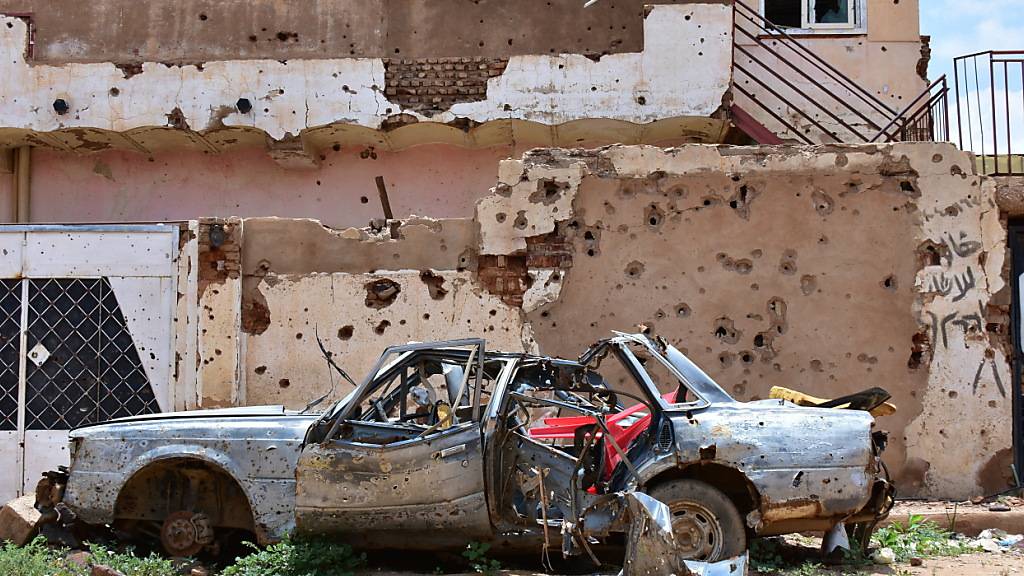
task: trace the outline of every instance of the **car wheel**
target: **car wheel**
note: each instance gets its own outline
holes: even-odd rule
[[[681,479],[657,486],[648,494],[668,505],[672,514],[673,530],[683,558],[712,562],[726,559],[742,554],[746,547],[746,531],[741,517],[735,505],[725,494],[705,482],[689,479]]]

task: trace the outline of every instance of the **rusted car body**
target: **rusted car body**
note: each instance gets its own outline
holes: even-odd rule
[[[270,407],[229,409],[134,417],[71,431],[71,468],[63,501],[82,521],[160,538],[171,553],[193,553],[231,532],[252,533],[264,544],[291,533],[336,534],[363,548],[459,548],[472,539],[510,546],[560,545],[567,554],[587,553],[590,543],[611,540],[627,530],[622,493],[644,491],[669,505],[682,556],[717,561],[745,550],[747,536],[831,528],[839,524],[870,529],[888,511],[892,498],[871,416],[864,411],[801,407],[779,400],[738,403],[682,353],[659,338],[620,333],[595,345],[575,361],[529,355],[486,351],[482,339],[392,346],[348,397],[316,416]],[[646,428],[626,445],[611,447],[621,457],[608,475],[604,472],[605,444],[617,436],[605,419],[639,403]],[[572,439],[557,441],[532,438],[529,429],[567,415],[584,417]]]

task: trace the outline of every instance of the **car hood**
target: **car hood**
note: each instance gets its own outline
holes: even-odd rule
[[[255,406],[172,412],[156,413],[125,417],[80,426],[76,430],[98,426],[121,423],[168,420],[214,418],[218,419],[229,418],[261,417],[300,416],[300,412],[286,410],[283,405],[268,405],[264,406]]]

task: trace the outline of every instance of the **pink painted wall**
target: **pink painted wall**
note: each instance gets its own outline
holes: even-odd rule
[[[33,154],[32,177],[32,222],[98,222],[183,220],[204,216],[276,216],[292,218],[315,218],[332,227],[365,226],[371,219],[383,217],[373,177],[384,175],[395,216],[472,217],[475,199],[487,194],[496,181],[498,161],[510,157],[518,157],[524,151],[508,146],[474,150],[445,145],[426,145],[395,152],[375,151],[376,157],[361,158],[362,149],[328,150],[320,169],[308,170],[282,169],[260,149],[214,155],[190,152],[171,152],[151,157],[128,152],[110,152],[84,156],[38,150]],[[4,184],[0,184],[0,203],[3,199]]]

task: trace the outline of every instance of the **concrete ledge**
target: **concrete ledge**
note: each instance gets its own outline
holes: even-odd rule
[[[1024,533],[1024,507],[1012,507],[1010,511],[1002,512],[989,512],[985,506],[958,506],[955,511],[951,505],[948,510],[938,506],[930,506],[926,509],[920,509],[914,506],[898,506],[879,527],[886,526],[894,523],[907,524],[911,515],[919,515],[945,529],[971,536],[976,536],[985,529],[1000,529],[1010,534],[1019,534]]]

